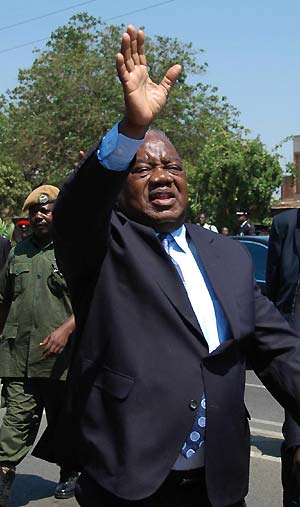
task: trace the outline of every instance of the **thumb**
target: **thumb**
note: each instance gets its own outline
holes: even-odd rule
[[[167,73],[166,73],[161,82],[159,85],[165,89],[167,96],[169,93],[171,88],[175,83],[180,74],[182,69],[181,65],[177,64],[168,69]]]

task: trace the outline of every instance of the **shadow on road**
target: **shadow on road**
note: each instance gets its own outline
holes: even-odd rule
[[[9,503],[9,507],[18,507],[25,506],[31,501],[47,498],[53,496],[55,488],[57,484],[56,482],[44,479],[41,477],[35,475],[21,474],[17,474],[12,488],[10,501]]]
[[[265,455],[276,457],[281,457],[281,448],[282,440],[277,438],[272,438],[259,435],[252,435],[251,438],[251,445],[254,446],[261,451],[262,454]]]

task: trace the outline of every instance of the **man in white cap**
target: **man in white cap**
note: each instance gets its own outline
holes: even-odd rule
[[[255,229],[251,223],[248,218],[248,211],[244,209],[238,209],[236,212],[237,219],[238,223],[238,228],[236,234],[237,235],[241,236],[248,235],[255,235]]]

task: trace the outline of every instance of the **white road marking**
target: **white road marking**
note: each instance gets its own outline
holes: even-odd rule
[[[267,388],[263,385],[256,384],[246,383],[246,385],[245,383],[246,387],[253,387],[265,389]]]
[[[256,435],[268,436],[268,437],[272,438],[276,438],[282,440],[283,438],[283,436],[281,432],[277,432],[265,430],[266,429],[257,428],[250,426],[251,434],[253,433]]]
[[[251,422],[263,424],[279,427],[283,427],[282,426],[283,423],[267,420],[252,418],[251,417]]]
[[[279,457],[277,457],[261,454],[259,452],[253,451],[251,450],[250,454],[251,458],[260,459],[275,462],[281,462],[281,458]]]

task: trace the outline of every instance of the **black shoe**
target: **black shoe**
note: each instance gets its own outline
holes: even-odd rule
[[[75,487],[78,476],[78,473],[73,472],[68,475],[61,473],[60,481],[57,486],[55,490],[54,497],[58,499],[67,499],[73,497],[75,492]],[[1,505],[0,503],[0,507],[2,507]]]
[[[4,467],[0,466],[0,507],[7,507],[8,505],[8,501],[12,484],[15,477],[15,467]]]

